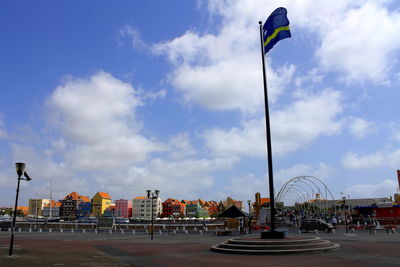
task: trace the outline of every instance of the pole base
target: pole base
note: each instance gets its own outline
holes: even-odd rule
[[[261,239],[285,239],[285,233],[287,232],[282,231],[278,231],[274,230],[276,231],[269,231],[261,232]]]

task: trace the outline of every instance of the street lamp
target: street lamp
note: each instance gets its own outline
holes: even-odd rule
[[[11,237],[10,242],[9,255],[11,256],[13,252],[14,235],[14,231],[16,222],[16,215],[18,202],[19,190],[20,184],[20,180],[23,180],[30,181],[31,179],[25,171],[25,168],[26,164],[24,163],[19,162],[15,164],[18,177],[17,187],[16,194],[15,206],[14,210],[12,226],[11,231]],[[25,178],[21,178],[21,177],[23,174]]]
[[[159,193],[161,191],[157,190],[156,189],[153,193],[151,190],[146,190],[147,192],[147,197],[151,199],[151,240],[153,240],[154,225],[153,214],[154,213],[153,209],[153,205],[154,199],[158,199]]]
[[[249,234],[251,234],[251,200],[248,200],[247,203],[248,203],[249,211]]]

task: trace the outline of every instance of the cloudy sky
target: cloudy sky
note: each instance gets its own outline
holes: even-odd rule
[[[163,198],[223,200],[228,196],[243,200],[252,199],[257,190],[267,197],[268,189],[261,59],[258,20],[264,21],[276,7],[287,7],[292,37],[279,42],[266,56],[269,92],[276,192],[288,180],[297,176],[308,175],[317,177],[325,183],[336,198],[341,192],[352,197],[388,197],[397,191],[396,169],[400,169],[400,62],[400,10],[398,1],[337,0],[333,6],[330,0],[281,1],[259,0],[225,1],[220,0],[132,1],[42,1],[0,1],[0,206],[11,206],[14,202],[16,181],[14,162],[25,162],[32,181],[22,183],[20,205],[27,205],[28,198],[49,197],[51,184],[54,199],[60,199],[72,191],[91,197],[98,191],[108,192],[115,199],[144,195],[145,189],[159,189]]]

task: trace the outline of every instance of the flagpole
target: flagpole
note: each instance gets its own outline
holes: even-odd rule
[[[271,138],[270,123],[269,110],[268,99],[267,84],[265,64],[264,48],[262,24],[262,21],[259,21],[260,27],[259,25],[260,31],[261,48],[262,60],[263,80],[264,90],[265,108],[266,130],[267,153],[268,163],[269,189],[271,217],[270,222],[271,227],[270,232],[275,232],[275,215],[276,211],[275,206],[274,192],[273,175],[273,168],[272,153]]]

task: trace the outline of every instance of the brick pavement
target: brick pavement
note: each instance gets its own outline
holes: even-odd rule
[[[238,255],[214,253],[209,250],[211,245],[221,242],[230,237],[219,237],[208,235],[181,235],[171,236],[167,235],[155,236],[152,242],[147,235],[114,235],[39,233],[17,233],[15,243],[15,256],[8,257],[9,233],[0,233],[0,266],[30,266],[37,264],[43,266],[77,266],[81,265],[90,266],[216,266],[220,267],[227,266],[265,266],[269,265],[290,266],[384,266],[400,266],[400,234],[394,235],[381,234],[371,235],[365,233],[353,235],[347,235],[340,233],[335,235],[321,234],[321,238],[331,240],[341,245],[341,250],[331,252],[306,254],[272,255]]]

